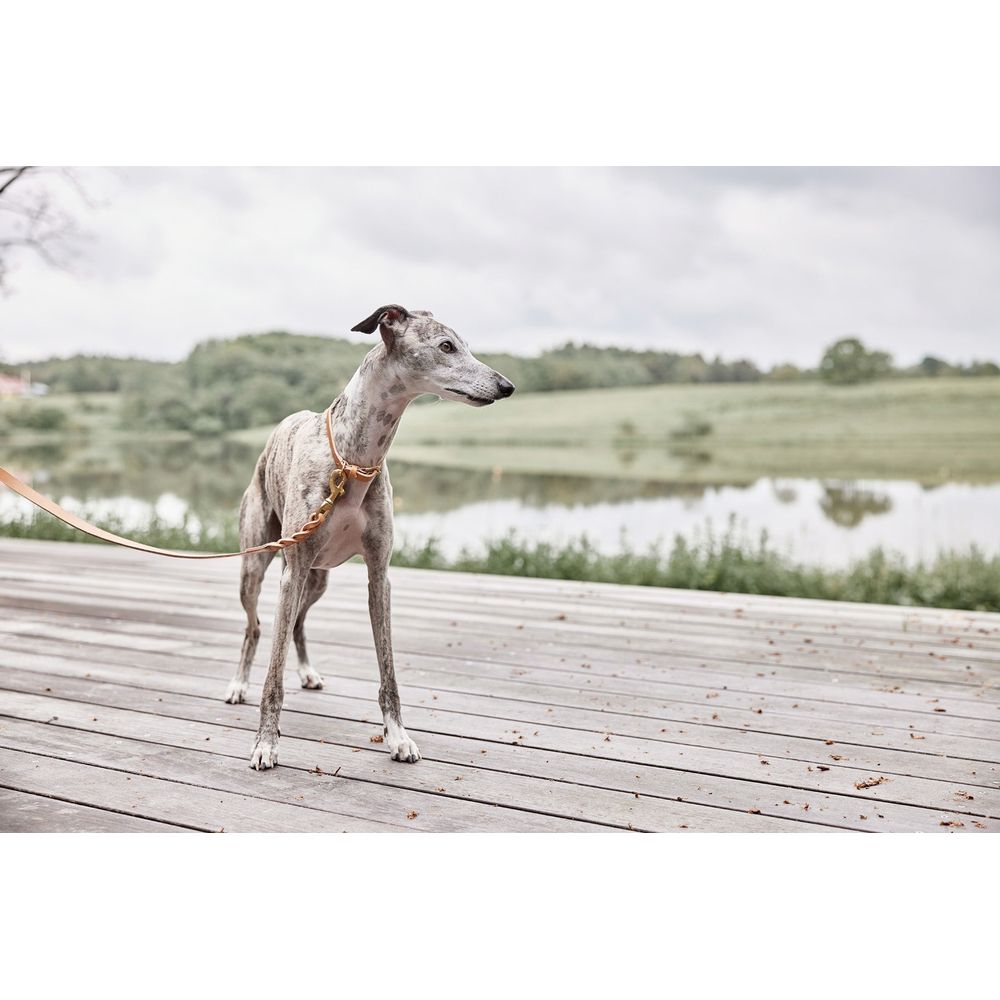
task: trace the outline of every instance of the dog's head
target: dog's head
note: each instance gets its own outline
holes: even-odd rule
[[[414,394],[429,393],[475,406],[484,406],[511,395],[515,388],[509,380],[480,361],[472,354],[464,340],[451,329],[436,321],[430,312],[407,310],[397,304],[382,306],[352,330],[372,334],[378,328],[383,339],[387,358],[407,391]]]

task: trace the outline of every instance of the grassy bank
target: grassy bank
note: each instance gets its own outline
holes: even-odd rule
[[[454,403],[419,403],[404,415],[391,457],[423,465],[514,473],[620,477],[672,483],[750,483],[763,476],[844,479],[909,479],[932,485],[954,480],[978,483],[1000,481],[1000,377],[897,379],[841,388],[816,382],[733,384],[662,385],[519,394],[494,406],[477,410]],[[18,400],[0,404],[0,455],[33,445],[69,443],[108,453],[125,441],[193,440],[160,424],[154,430],[124,423],[116,393],[46,396],[44,405],[65,411],[67,427],[62,432],[3,427],[3,409],[22,405]],[[269,423],[224,435],[214,434],[202,441],[228,440],[261,448],[274,424]],[[290,410],[306,404],[297,398]]]
[[[872,603],[951,608],[1000,612],[1000,557],[988,557],[975,549],[944,554],[929,562],[910,564],[897,555],[876,550],[842,570],[799,564],[770,545],[765,536],[753,543],[733,531],[717,537],[709,535],[692,542],[678,536],[669,547],[604,555],[583,539],[563,545],[527,543],[511,536],[488,543],[482,550],[464,552],[456,558],[445,558],[436,543],[396,550],[395,565],[483,573]],[[169,526],[155,520],[143,531],[124,531],[120,524],[104,521],[104,528],[162,548],[231,552],[239,548],[235,524]],[[82,542],[93,540],[50,517],[40,516],[0,520],[0,536]]]
[[[1000,378],[892,380],[839,388],[815,382],[786,384],[674,385],[525,394],[481,410],[466,410],[449,403],[415,407],[406,414],[393,448],[393,458],[426,464],[544,474],[624,476],[669,482],[744,483],[764,476],[854,479],[912,479],[928,485],[947,481],[988,482],[1000,480]]]
[[[169,524],[154,515],[143,528],[138,529],[113,517],[95,517],[84,509],[76,512],[84,519],[105,530],[142,543],[171,550],[217,552],[236,551],[240,549],[237,526],[234,519],[219,519],[216,523],[206,524],[191,521],[176,525]],[[54,517],[42,514],[33,514],[28,516],[0,518],[0,537],[109,545],[74,529]]]

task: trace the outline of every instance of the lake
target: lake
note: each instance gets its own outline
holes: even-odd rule
[[[914,560],[975,543],[989,554],[1000,553],[1000,483],[949,482],[932,487],[905,480],[851,480],[763,477],[749,484],[675,484],[626,478],[610,479],[442,469],[391,461],[398,543],[420,543],[434,536],[447,556],[514,531],[525,540],[564,541],[586,535],[602,551],[645,547],[680,534],[688,537],[725,531],[731,526],[752,540],[765,530],[772,543],[798,560],[836,568],[880,545]],[[92,452],[61,440],[35,448],[5,448],[0,461],[42,492],[94,520],[114,514],[130,527],[142,527],[154,512],[167,523],[181,523],[186,518],[212,522],[234,515],[260,449],[237,442],[130,440]],[[0,492],[0,517],[32,509],[28,503],[7,490]]]

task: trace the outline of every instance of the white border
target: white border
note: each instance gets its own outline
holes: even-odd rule
[[[260,0],[178,0],[168,5],[115,0],[38,0],[4,11],[0,49],[5,157],[50,163],[465,164],[929,164],[997,162],[997,7],[983,0],[841,0],[835,5],[786,0],[702,0],[695,2],[520,0],[475,4],[453,0],[370,0],[365,5],[294,0],[278,5]]]
[[[6,957],[0,983],[7,996],[202,997],[299,995],[312,986],[332,996],[627,997],[639,992],[681,997],[719,996],[836,997],[877,995],[912,998],[970,993],[995,983],[995,903],[998,884],[994,837],[953,835],[532,835],[225,835],[220,837],[123,835],[7,836],[1,839],[6,861],[0,931]]]

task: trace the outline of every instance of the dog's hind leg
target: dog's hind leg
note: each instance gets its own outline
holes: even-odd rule
[[[319,673],[311,666],[308,659],[304,630],[304,624],[307,613],[312,605],[322,596],[327,587],[329,570],[313,568],[309,573],[293,632],[293,637],[299,661],[298,671],[302,687],[308,689],[319,689],[323,687],[323,680]]]
[[[260,623],[257,613],[258,598],[266,571],[274,557],[274,553],[266,552],[242,557],[240,589],[240,599],[247,616],[247,622],[239,664],[225,694],[225,702],[233,704],[244,703],[248,689],[250,672],[260,636]],[[266,511],[263,500],[253,484],[245,494],[240,513],[240,548],[250,548],[278,538],[280,534],[280,522],[274,514]]]

